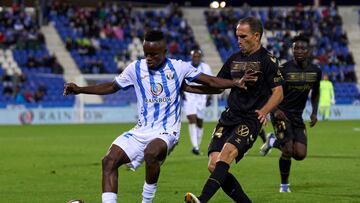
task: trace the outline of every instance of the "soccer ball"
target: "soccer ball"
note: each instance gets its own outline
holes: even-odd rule
[[[68,201],[68,203],[85,203],[85,201],[81,200],[72,200]]]

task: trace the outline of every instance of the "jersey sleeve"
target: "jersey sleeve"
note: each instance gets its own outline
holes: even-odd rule
[[[199,69],[194,68],[190,63],[182,62],[182,66],[181,70],[184,71],[185,75],[185,79],[190,82],[197,78],[201,73],[201,72],[197,70]]]
[[[224,64],[221,69],[217,75],[217,77],[223,78],[226,79],[232,79],[231,74],[231,64],[233,60],[233,57],[230,57]]]
[[[270,56],[269,56],[270,58],[265,68],[265,78],[268,85],[271,89],[278,86],[282,85],[284,83],[284,79],[282,74],[279,68],[276,57]]]
[[[208,64],[204,64],[204,69],[203,73],[208,75],[213,76],[211,68]]]
[[[135,62],[129,64],[120,75],[116,76],[114,80],[115,80],[116,84],[121,88],[123,88],[134,85],[135,81]]]

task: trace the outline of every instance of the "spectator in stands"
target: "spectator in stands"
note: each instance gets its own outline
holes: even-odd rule
[[[12,76],[11,76],[5,72],[5,73],[2,78],[3,90],[2,94],[5,96],[11,96],[13,95],[13,91],[14,85],[12,80]]]
[[[29,55],[27,61],[25,65],[30,68],[35,68],[39,66],[39,64],[37,60],[33,55]]]
[[[44,83],[45,82],[41,82],[38,87],[35,93],[34,98],[36,102],[38,102],[42,100],[43,100],[43,98],[47,93],[47,89]]]
[[[14,99],[15,104],[23,104],[25,103],[25,99],[20,86],[16,86],[15,90]]]
[[[23,93],[24,98],[27,103],[34,103],[35,101],[35,100],[32,94],[29,90],[24,91],[24,95]]]
[[[64,70],[62,66],[58,61],[56,57],[55,56],[54,62],[52,66],[52,72],[55,74],[63,74]]]
[[[5,48],[5,45],[6,37],[4,33],[0,31],[0,48]]]

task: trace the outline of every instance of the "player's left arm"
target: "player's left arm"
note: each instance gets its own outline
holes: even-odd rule
[[[320,84],[321,76],[321,72],[320,70],[319,76],[312,89],[311,98],[312,112],[310,116],[310,127],[314,127],[317,122],[317,116],[318,108],[320,93]]]
[[[259,110],[256,110],[257,115],[258,113],[258,118],[260,121],[260,122],[265,124],[266,122],[266,115],[272,110],[279,104],[280,104],[283,99],[283,89],[281,85],[272,88],[272,94],[265,105]]]
[[[255,111],[258,115],[258,120],[259,118],[260,122],[265,124],[267,120],[266,118],[267,114],[271,112],[276,106],[280,104],[284,97],[283,95],[283,91],[282,84],[284,83],[284,79],[278,65],[278,62],[276,58],[272,56],[271,55],[268,62],[264,68],[265,82],[269,88],[271,88],[272,93],[270,97],[266,103],[262,108]]]

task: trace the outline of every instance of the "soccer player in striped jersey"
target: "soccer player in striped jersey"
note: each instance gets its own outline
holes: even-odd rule
[[[190,138],[192,145],[192,153],[196,155],[200,155],[201,153],[199,148],[201,143],[203,132],[203,122],[204,112],[207,104],[209,104],[211,97],[207,95],[201,94],[197,94],[186,92],[184,92],[184,100],[183,105],[185,113],[189,122],[189,132]],[[198,48],[196,48],[191,51],[192,60],[189,63],[199,71],[208,75],[212,75],[211,69],[209,65],[203,62],[202,61],[202,51]],[[192,82],[188,85],[199,85],[199,84]]]
[[[137,98],[137,104],[139,119],[136,126],[115,139],[102,161],[102,203],[114,203],[117,201],[118,183],[118,169],[121,165],[126,164],[134,170],[138,167],[145,161],[145,181],[142,194],[142,203],[148,203],[152,202],[155,195],[158,180],[160,172],[160,166],[164,161],[166,157],[173,149],[178,141],[180,133],[180,99],[181,85],[185,79],[192,81],[214,88],[235,88],[233,87],[245,88],[245,81],[249,80],[252,81],[256,77],[250,74],[245,76],[240,79],[232,80],[222,79],[202,74],[188,63],[178,60],[166,58],[166,45],[163,33],[159,31],[151,30],[145,34],[143,45],[145,59],[135,61],[130,64],[126,68],[119,76],[115,77],[114,81],[92,86],[80,87],[73,83],[67,83],[64,87],[64,95],[81,93],[102,95],[114,93],[123,88],[134,86]]]

